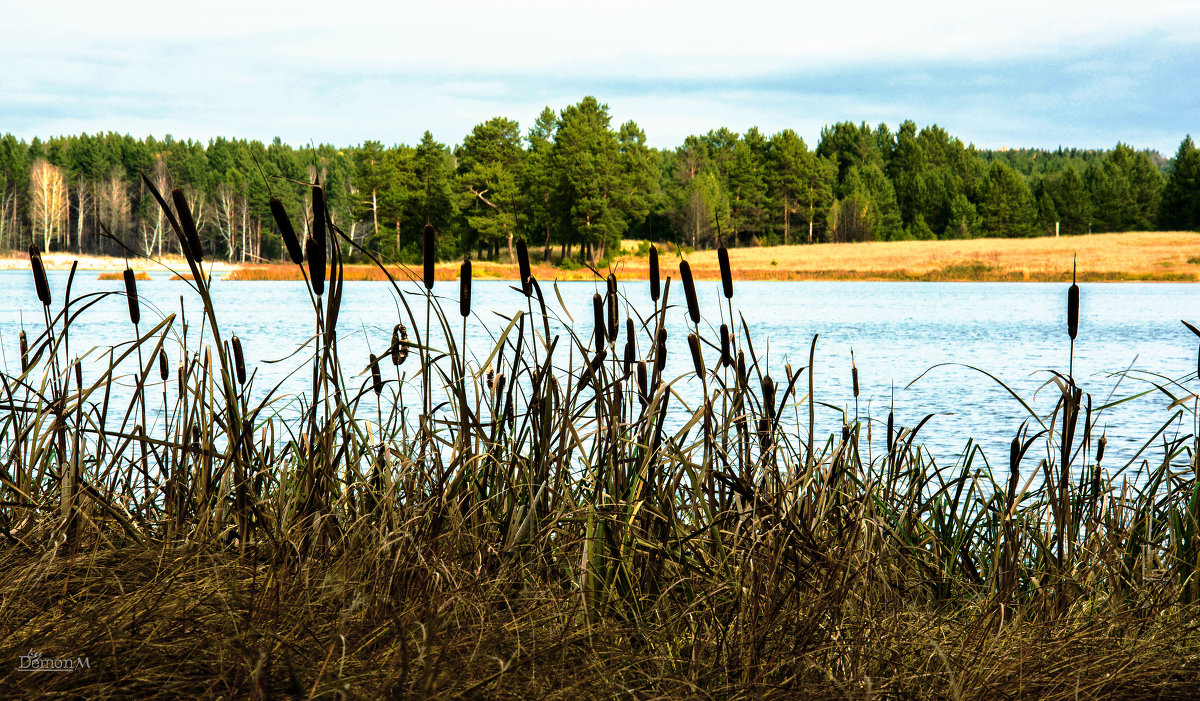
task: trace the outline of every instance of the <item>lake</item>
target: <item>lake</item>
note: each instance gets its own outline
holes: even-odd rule
[[[979,442],[993,466],[1006,466],[1008,444],[1028,413],[998,382],[966,365],[983,369],[1002,380],[1044,416],[1052,411],[1059,391],[1049,382],[1052,370],[1067,373],[1069,352],[1065,315],[1067,285],[1030,283],[735,282],[734,311],[752,332],[756,354],[772,376],[782,381],[785,362],[798,369],[807,365],[810,344],[817,333],[815,388],[818,402],[818,434],[834,433],[856,410],[851,388],[851,349],[860,374],[859,416],[873,420],[872,449],[879,451],[889,408],[895,411],[897,425],[914,426],[927,414],[935,414],[920,434],[939,465],[952,464],[970,437]],[[1105,411],[1098,425],[1108,433],[1107,467],[1128,461],[1171,415],[1171,399],[1153,388],[1157,382],[1178,398],[1196,390],[1197,339],[1179,320],[1200,321],[1200,285],[1181,283],[1083,283],[1080,328],[1075,350],[1074,375],[1098,408],[1109,396],[1124,397],[1151,389],[1151,394]],[[304,282],[234,282],[217,279],[211,287],[222,333],[241,337],[258,396],[281,381],[280,392],[304,392],[305,372],[287,377],[304,362],[302,354],[271,365],[264,361],[286,358],[313,334],[313,314]],[[347,376],[366,368],[368,352],[385,353],[396,321],[410,324],[388,283],[347,282],[338,326],[340,355]],[[467,346],[478,363],[486,359],[508,316],[526,308],[526,299],[507,282],[475,280]],[[29,271],[0,271],[0,289],[6,302],[0,313],[0,336],[5,372],[16,374],[19,362],[17,335],[23,323],[32,338],[44,325]],[[103,299],[71,325],[71,355],[130,341],[134,336],[123,294]],[[201,319],[198,298],[187,283],[157,273],[154,280],[139,282],[144,332],[165,314],[183,309],[190,326],[189,345],[195,348]],[[604,292],[604,283],[570,283],[542,283],[549,314],[556,316],[553,334],[571,324],[590,346],[593,292]],[[685,375],[675,386],[684,400],[700,396],[685,342],[689,326],[681,285],[671,284],[667,378]],[[703,334],[714,341],[727,308],[718,282],[698,282]],[[96,271],[77,272],[71,297],[98,291],[124,291],[121,281],[98,281]],[[456,338],[460,331],[457,282],[439,282],[436,286]],[[653,309],[645,281],[620,283],[621,294],[646,315]],[[1190,401],[1167,435],[1185,435],[1195,431]],[[61,308],[67,272],[49,272],[55,308]],[[405,283],[406,296],[423,320],[422,286]],[[719,356],[709,348],[705,356],[710,368]],[[564,342],[555,355],[565,365]],[[1161,449],[1146,453],[1153,464]],[[370,380],[360,375],[351,384]]]

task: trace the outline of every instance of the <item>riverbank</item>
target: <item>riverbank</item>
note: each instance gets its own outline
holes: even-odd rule
[[[1025,239],[986,239],[853,243],[733,248],[728,253],[739,280],[1069,281],[1074,261],[1080,281],[1194,281],[1200,278],[1200,232],[1129,232]],[[231,280],[302,280],[300,268],[291,264],[240,264],[214,260],[213,270],[228,272]],[[682,254],[664,245],[659,250],[663,276],[676,274],[678,261],[686,257],[696,279],[717,280],[720,276],[715,249]],[[126,260],[52,252],[42,255],[48,269],[69,269],[73,260],[80,260],[79,269],[103,271],[123,270]],[[532,272],[540,280],[589,280],[595,277],[587,268],[570,269],[552,264],[534,265]],[[649,257],[628,252],[611,265],[621,277],[647,278]],[[475,261],[473,275],[485,279],[518,280],[516,264]],[[382,271],[371,265],[347,265],[345,280],[386,280]],[[16,253],[0,260],[0,269],[25,269],[28,265],[27,255]],[[458,262],[448,262],[437,265],[437,279],[458,279]],[[398,280],[421,274],[417,269],[394,265],[389,270]],[[155,263],[133,259],[128,263],[136,270],[162,269]],[[182,259],[168,258],[165,263],[178,271],[187,268]],[[531,251],[533,260],[541,260],[540,252]]]

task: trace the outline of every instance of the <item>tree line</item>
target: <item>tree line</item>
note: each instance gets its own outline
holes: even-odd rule
[[[1119,143],[1107,150],[979,150],[935,125],[919,128],[907,120],[895,130],[844,121],[824,128],[814,149],[790,128],[767,136],[755,127],[742,134],[723,128],[690,137],[674,149],[652,149],[635,121],[613,126],[607,106],[590,97],[556,112],[547,107],[525,132],[512,120],[499,116],[476,126],[452,149],[426,131],[415,147],[368,141],[348,148],[324,144],[299,149],[282,143],[220,138],[207,142],[110,134],[65,136],[26,142],[6,133],[0,140],[0,249],[17,249],[36,242],[42,249],[113,255],[179,252],[144,184],[143,175],[161,191],[180,188],[191,206],[207,250],[232,261],[273,261],[286,255],[268,208],[269,197],[280,197],[306,237],[311,213],[305,185],[322,182],[333,221],[363,247],[395,260],[417,261],[422,227],[433,224],[443,256],[511,259],[514,237],[544,246],[544,257],[570,261],[603,261],[623,238],[648,239],[695,247],[998,236],[1007,237],[1155,229],[1200,230],[1200,154],[1188,135],[1172,160]]]

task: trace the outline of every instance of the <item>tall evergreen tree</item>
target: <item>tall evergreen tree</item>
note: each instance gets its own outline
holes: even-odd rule
[[[1162,193],[1159,221],[1161,227],[1165,229],[1200,231],[1200,151],[1196,148],[1190,134],[1181,143],[1174,159],[1172,169]]]

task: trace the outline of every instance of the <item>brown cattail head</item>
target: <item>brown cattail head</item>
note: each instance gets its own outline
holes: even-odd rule
[[[731,299],[733,295],[733,287],[730,263],[727,248],[723,245],[718,248],[718,255],[722,284],[723,293],[726,299]]]
[[[698,336],[694,333],[689,333],[687,338],[690,352],[697,377],[703,379],[705,375],[705,368],[702,353]]]
[[[625,376],[631,375],[632,365],[634,361],[635,350],[634,345],[632,340],[627,340],[624,351],[623,366],[623,371]]]
[[[767,374],[762,381],[762,394],[764,408],[768,419],[774,420],[775,416],[775,407],[776,389],[775,384],[771,377]]]
[[[327,243],[326,230],[327,209],[324,191],[320,185],[314,184],[312,190],[313,225],[312,227],[313,237],[316,238],[323,250]]]
[[[134,271],[127,267],[123,272],[123,276],[127,299],[130,319],[135,326],[139,324],[140,320],[140,306],[138,302],[138,298]]]
[[[851,350],[852,360],[852,382],[853,396],[857,399],[860,393],[859,378],[858,370],[854,358],[853,350]]]
[[[529,278],[532,276],[526,241],[522,238],[518,238],[516,242],[516,250],[519,268],[519,273],[523,294],[528,298],[532,292],[532,284]]]
[[[186,240],[185,253],[198,264],[203,261],[204,252],[197,228],[184,192],[180,188],[172,189],[172,198],[178,213],[178,219]]]
[[[472,267],[470,260],[464,259],[460,268],[460,315],[465,318],[470,315]]]
[[[593,297],[594,317],[594,335],[595,345],[597,353],[603,350],[606,343],[606,324],[603,298],[599,293],[595,293]]]
[[[326,262],[326,254],[324,246],[313,236],[307,240],[305,246],[308,262],[310,281],[314,294],[320,297],[323,293],[325,286]]]
[[[640,402],[644,406],[648,403],[647,384],[648,386],[647,371],[647,365],[645,361],[639,361],[637,365],[637,389]]]
[[[1021,457],[1021,446],[1020,435],[1018,431],[1018,435],[1013,437],[1010,447],[1010,474],[1015,474],[1019,472],[1019,465]]]
[[[41,257],[40,251],[35,243],[29,248],[31,266],[35,284],[35,289],[40,302],[47,307],[51,304],[51,295],[47,277]]]
[[[504,374],[500,372],[495,378],[493,387],[495,395],[499,401],[504,395],[504,391],[506,383],[506,379]]]
[[[373,390],[377,396],[381,394],[383,388],[383,384],[377,356],[373,352],[370,355],[370,370]]]
[[[425,287],[431,291],[434,285],[435,271],[435,232],[434,227],[430,224],[426,224],[423,230],[423,262],[424,266],[423,277]]]
[[[652,300],[658,302],[660,295],[660,282],[658,252],[656,246],[652,245],[649,251],[649,271],[650,293]]]
[[[731,351],[731,337],[730,330],[727,324],[721,324],[720,329],[721,355],[721,365],[727,367],[732,365],[733,361]]]
[[[159,356],[159,365],[160,379],[165,382],[169,377],[169,372],[167,355],[165,349],[160,349]]]
[[[1077,336],[1078,331],[1080,296],[1080,291],[1078,286],[1075,282],[1075,273],[1073,269],[1073,281],[1068,290],[1068,305],[1067,309],[1068,329],[1068,333],[1071,340],[1075,340]]]
[[[689,263],[686,261],[680,261],[680,268],[681,277],[684,288],[689,315],[694,324],[698,324],[700,320],[700,315],[697,295]]]
[[[21,361],[21,368],[23,375],[28,369],[28,343],[25,330],[22,329],[19,333],[19,341]]]
[[[739,386],[744,389],[748,386],[748,376],[744,353],[743,351],[738,351],[737,358],[737,374]]]
[[[82,373],[82,366],[77,356],[73,362],[74,375],[76,383],[77,393],[82,394],[82,386],[83,382]]]
[[[241,342],[237,336],[233,335],[231,339],[231,344],[234,358],[235,370],[239,384],[244,384],[246,380],[246,370]]]
[[[405,325],[401,323],[396,325],[393,332],[392,345],[391,353],[393,365],[398,366],[404,363],[409,353],[407,331]]]
[[[667,332],[665,328],[660,328],[657,335],[657,345],[655,355],[655,366],[656,372],[660,373],[664,370],[667,356]]]
[[[619,318],[617,303],[618,302],[617,289],[617,283],[615,275],[610,273],[607,280],[607,292],[606,296],[607,308],[607,331],[610,342],[615,343],[618,334]]]
[[[1098,467],[1102,461],[1107,443],[1106,433],[1103,433],[1098,442],[1096,457],[1096,463]]]
[[[887,450],[889,454],[892,452],[894,444],[894,435],[893,431],[894,427],[894,412],[890,411],[889,412],[887,423],[887,438],[886,442]]]
[[[297,265],[303,265],[303,252],[296,233],[284,206],[280,199],[273,197],[268,201],[274,219],[291,260]]]

